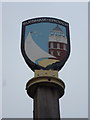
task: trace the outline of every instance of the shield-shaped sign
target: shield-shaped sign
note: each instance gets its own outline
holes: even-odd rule
[[[41,70],[39,69],[48,70],[58,70],[58,71],[62,68],[69,56],[70,52],[70,44],[69,27],[69,23],[66,22],[59,19],[46,17],[42,17],[40,18],[36,18],[27,20],[23,22],[22,23],[22,30],[21,47],[21,51],[24,58],[29,67],[34,71],[35,70]]]

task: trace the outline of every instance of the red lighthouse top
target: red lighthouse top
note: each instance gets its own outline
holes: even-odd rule
[[[53,30],[53,31],[62,32],[63,34],[63,32],[59,26],[57,25]]]

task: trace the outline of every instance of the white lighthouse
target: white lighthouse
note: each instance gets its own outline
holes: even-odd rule
[[[64,56],[65,57],[67,50],[67,39],[64,33],[61,28],[57,25],[54,29],[52,29],[51,33],[50,31],[49,40],[49,54],[50,54],[56,57],[56,59],[63,60]]]

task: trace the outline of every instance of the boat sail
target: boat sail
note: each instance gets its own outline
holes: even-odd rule
[[[32,61],[35,63],[35,61],[41,58],[57,58],[53,56],[46,52],[37,45],[32,38],[31,33],[29,32],[25,41],[25,51],[27,55],[31,60]]]

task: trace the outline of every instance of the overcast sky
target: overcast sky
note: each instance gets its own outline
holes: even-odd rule
[[[20,48],[21,36],[21,27],[22,21],[35,17],[41,17],[45,16],[54,17],[65,20],[66,21],[70,23],[70,33],[71,49],[71,53],[69,58],[65,65],[59,73],[59,77],[64,81],[66,85],[65,94],[60,100],[60,106],[61,112],[60,110],[61,117],[66,118],[87,118],[88,116],[88,3],[56,3],[38,3],[34,2],[36,3],[3,3],[2,19],[3,23],[2,35],[3,37],[3,73],[3,93],[2,91],[3,97],[3,115],[2,113],[3,118],[28,118],[32,117],[33,109],[33,103],[32,99],[27,96],[25,89],[25,85],[27,81],[33,77],[33,73],[26,64],[21,54]]]

